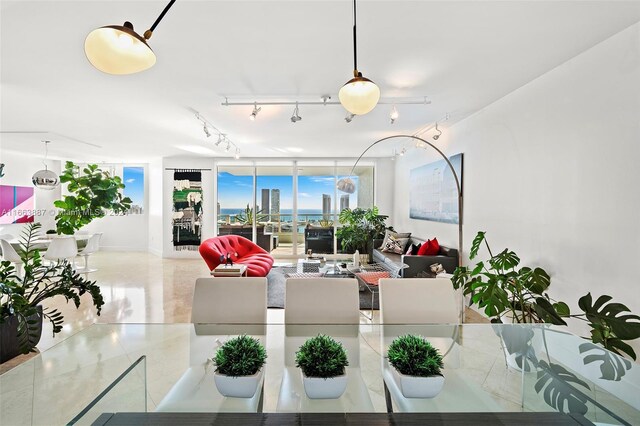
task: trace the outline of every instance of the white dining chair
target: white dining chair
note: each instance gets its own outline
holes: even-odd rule
[[[189,344],[189,367],[156,407],[157,412],[261,412],[264,395],[262,384],[252,398],[230,398],[222,396],[215,386],[212,367],[208,373],[205,367],[206,360],[214,355],[217,348],[229,338],[244,334],[258,338],[266,348],[267,292],[267,279],[252,277],[217,277],[197,279],[194,290],[191,320],[193,327]]]
[[[9,242],[7,239],[2,238],[0,241],[0,247],[2,251],[2,256],[3,260],[8,261],[14,264],[17,276],[21,276],[22,272],[22,268],[23,262],[19,254]]]
[[[454,411],[477,412],[499,412],[504,410],[479,384],[458,372],[461,366],[460,333],[460,319],[461,301],[449,278],[405,278],[401,279],[380,279],[381,334],[382,372],[387,412],[397,411],[402,412],[447,412]],[[388,347],[395,338],[408,334],[421,335],[440,351],[444,359],[444,368],[445,384],[441,393],[435,398],[408,398],[404,397],[393,376],[387,356]]]
[[[307,278],[293,279],[286,280],[285,313],[284,369],[276,412],[373,412],[374,408],[366,384],[363,379],[360,367],[359,300],[358,280],[343,278]],[[346,368],[347,386],[342,396],[336,399],[311,399],[306,396],[300,370],[295,365],[295,353],[306,340],[319,334],[327,334],[342,344],[346,351],[349,364]]]
[[[78,254],[76,238],[72,236],[55,236],[51,241],[43,257],[47,260],[54,262],[65,259],[70,261],[75,270],[75,258]]]
[[[86,244],[84,248],[78,252],[78,255],[84,257],[84,264],[83,268],[77,270],[77,272],[82,273],[89,273],[96,272],[98,269],[91,269],[88,264],[89,256],[99,250],[100,240],[102,236],[102,233],[95,233],[89,237]]]

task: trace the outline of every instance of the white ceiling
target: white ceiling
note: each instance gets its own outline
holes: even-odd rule
[[[264,107],[254,123],[247,119],[252,107],[221,107],[225,95],[235,102],[271,99],[316,100],[327,92],[337,101],[337,90],[352,76],[351,1],[177,1],[149,41],[159,60],[153,69],[130,76],[108,76],[91,67],[83,53],[83,40],[93,28],[131,21],[140,34],[149,27],[166,3],[155,1],[1,1],[1,131],[46,132],[54,155],[94,161],[147,161],[154,157],[178,155],[229,155],[213,148],[214,137],[207,139],[190,109],[196,109],[240,146],[243,157],[303,157],[356,156],[375,139],[397,133],[412,133],[449,113],[451,117],[443,129],[487,105],[619,31],[640,20],[640,1],[359,1],[359,69],[380,85],[383,97],[429,97],[431,105],[398,106],[400,117],[393,126],[388,121],[390,106],[380,105],[371,113],[345,124],[342,106],[300,106],[301,123],[290,123],[293,107]],[[42,153],[42,133],[1,133],[0,149]],[[385,155],[392,150],[386,146],[372,155]]]

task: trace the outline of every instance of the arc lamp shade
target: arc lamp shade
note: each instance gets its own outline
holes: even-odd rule
[[[125,22],[123,26],[114,25],[101,27],[92,31],[85,40],[85,53],[90,63],[99,70],[108,74],[121,75],[136,73],[151,68],[156,62],[156,57],[146,40],[134,31],[133,26],[130,22]]]
[[[358,75],[347,82],[339,91],[339,99],[344,108],[352,114],[361,115],[366,114],[375,108],[380,98],[380,90],[374,82],[362,76],[359,72]]]

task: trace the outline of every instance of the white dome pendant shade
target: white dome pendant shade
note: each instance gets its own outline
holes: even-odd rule
[[[376,84],[367,78],[363,77],[361,73],[357,72],[357,76],[346,83],[339,91],[339,99],[344,108],[349,112],[356,115],[362,115],[366,114],[375,108],[380,98],[380,90]]]
[[[353,31],[354,77],[345,84],[339,91],[339,98],[340,102],[349,113],[357,115],[363,115],[368,113],[375,108],[380,98],[380,90],[374,82],[362,76],[362,73],[358,71],[357,62],[357,19],[356,0],[353,0]]]
[[[123,26],[112,25],[99,28],[92,31],[85,40],[85,52],[88,60],[97,69],[108,74],[119,75],[133,74],[151,68],[156,62],[156,57],[146,40],[134,31],[133,26],[130,22],[125,22]]]
[[[176,0],[170,0],[153,24],[142,36],[135,32],[132,24],[128,21],[121,25],[111,25],[98,28],[94,30],[86,37],[84,46],[86,57],[93,66],[99,70],[108,74],[119,75],[133,74],[151,68],[156,62],[156,55],[146,41],[151,38],[155,29]]]

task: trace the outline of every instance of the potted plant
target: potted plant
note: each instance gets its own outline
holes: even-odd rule
[[[583,312],[579,314],[571,314],[569,307],[565,302],[553,300],[547,293],[551,280],[549,274],[542,268],[520,267],[520,257],[508,248],[494,255],[486,239],[485,232],[479,232],[473,241],[470,253],[470,259],[474,260],[483,243],[489,253],[490,259],[478,262],[474,267],[458,267],[453,274],[452,281],[455,289],[462,288],[463,294],[471,297],[471,302],[477,304],[494,323],[510,322],[517,323],[547,323],[567,326],[565,318],[573,318],[587,322],[591,330],[591,341],[619,354],[624,353],[636,360],[636,355],[632,347],[625,341],[640,338],[640,316],[631,314],[627,307],[620,303],[609,303],[613,297],[606,295],[599,296],[594,302],[590,292],[578,299],[578,305]],[[515,336],[510,337],[511,342],[503,342],[508,363],[512,355],[521,355],[531,352],[530,343],[533,333],[529,334],[530,338],[523,340],[518,329],[525,333],[531,328],[521,327],[513,327]],[[500,332],[501,338],[507,337]]]
[[[215,365],[214,380],[217,388],[221,394],[228,397],[249,398],[254,396],[263,376],[263,366],[267,357],[266,350],[259,340],[245,334],[229,340],[220,347],[212,360]]]
[[[60,183],[66,183],[69,194],[54,202],[54,206],[61,209],[56,216],[56,233],[70,235],[95,219],[103,217],[110,211],[116,214],[125,214],[131,206],[131,198],[121,196],[121,190],[125,188],[120,177],[111,175],[107,172],[102,170],[95,164],[88,164],[80,174],[79,169],[73,162],[67,161],[64,169],[60,176]]]
[[[441,392],[445,379],[441,371],[443,367],[443,358],[439,351],[430,344],[427,340],[420,336],[410,335],[404,335],[395,339],[389,347],[387,356],[391,367],[392,375],[398,387],[406,398],[433,398]]]
[[[10,262],[4,261],[0,263],[0,335],[1,339],[0,352],[1,363],[21,353],[29,353],[39,342],[44,318],[50,321],[53,327],[53,336],[61,331],[64,320],[63,316],[58,310],[42,306],[45,301],[56,296],[64,296],[67,301],[72,300],[77,308],[80,304],[80,297],[86,293],[90,294],[98,315],[100,315],[104,301],[96,282],[84,279],[74,271],[71,264],[66,260],[43,265],[39,250],[33,248],[33,242],[37,237],[41,225],[37,223],[28,224],[21,237],[20,248],[18,252],[23,263],[23,275],[18,275]]]
[[[350,253],[357,251],[366,258],[361,263],[371,262],[373,258],[374,239],[383,238],[386,228],[385,222],[388,216],[384,215],[380,215],[377,206],[368,209],[356,208],[352,210],[347,208],[340,212],[339,219],[341,226],[337,231],[337,236],[340,241],[343,252]]]
[[[318,336],[308,339],[299,349],[296,353],[296,364],[301,370],[305,392],[310,399],[328,399],[339,398],[345,391],[347,384],[347,376],[345,368],[348,364],[347,354],[342,344],[336,341],[330,336],[319,334]]]

